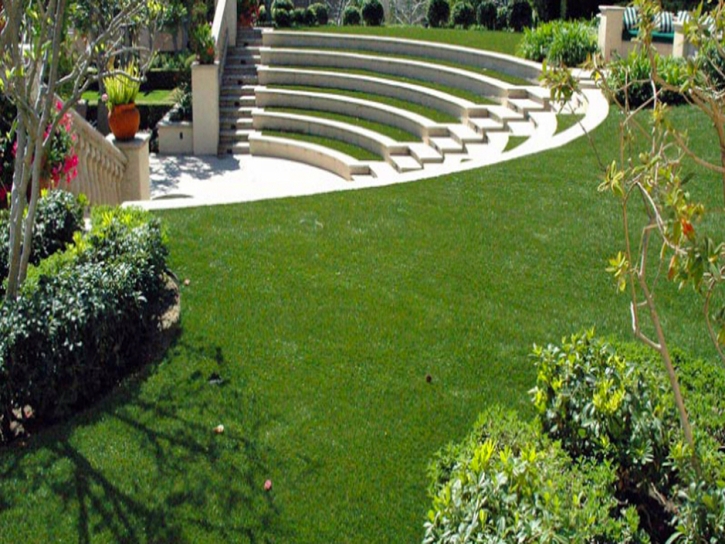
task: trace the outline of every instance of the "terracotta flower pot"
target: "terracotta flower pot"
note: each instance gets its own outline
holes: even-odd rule
[[[113,106],[108,118],[109,126],[116,139],[122,141],[132,140],[139,129],[140,125],[140,114],[138,109],[134,103]]]

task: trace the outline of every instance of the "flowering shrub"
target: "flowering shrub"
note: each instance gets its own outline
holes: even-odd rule
[[[212,35],[212,27],[211,23],[202,22],[195,27],[193,31],[193,38],[192,45],[195,53],[200,64],[213,64],[215,59],[215,46],[214,39]]]
[[[55,131],[51,134],[52,122],[46,129],[44,135],[44,141],[50,140],[50,145],[43,160],[41,175],[41,182],[47,183],[49,188],[57,188],[62,180],[68,185],[77,175],[78,157],[75,151],[75,145],[77,137],[72,128],[72,121],[69,113],[65,113],[56,126]],[[62,104],[59,100],[56,104],[56,114],[63,108]],[[13,144],[12,155],[15,156],[17,149],[17,141]]]

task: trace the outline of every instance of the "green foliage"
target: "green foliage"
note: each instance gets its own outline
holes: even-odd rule
[[[272,11],[276,10],[291,11],[295,8],[292,0],[275,0],[272,4]]]
[[[678,351],[673,352],[684,395],[688,400],[697,438],[697,466],[693,461],[692,451],[683,445],[679,423],[670,388],[665,381],[659,362],[641,346],[625,344],[616,348],[594,337],[591,331],[563,340],[561,346],[536,347],[534,353],[538,373],[537,384],[532,391],[543,429],[575,459],[611,462],[617,473],[617,497],[645,513],[646,528],[655,541],[678,538],[685,542],[717,542],[722,534],[725,502],[725,447],[725,401],[720,393],[725,387],[725,371],[707,362],[690,358]],[[652,501],[653,496],[663,497],[663,501]],[[674,513],[669,515],[664,504]]]
[[[574,67],[579,65],[586,61],[588,57],[598,51],[596,29],[589,24],[581,21],[552,21],[547,23],[543,23],[534,29],[525,29],[523,38],[519,46],[518,54],[530,60],[541,62],[545,60],[550,64]]]
[[[75,243],[64,252],[56,253],[30,270],[19,297],[0,308],[0,410],[3,417],[1,441],[10,438],[18,416],[12,413],[19,407],[31,407],[36,420],[49,421],[63,417],[94,399],[142,360],[144,339],[153,324],[163,289],[166,252],[159,221],[138,210],[96,208],[93,212],[93,227],[87,236],[75,235]]]
[[[467,28],[476,23],[476,14],[473,5],[468,2],[459,2],[454,5],[451,16],[452,24],[457,27]]]
[[[497,8],[493,0],[484,0],[476,7],[476,20],[477,24],[489,30],[493,30],[496,29],[497,13]]]
[[[103,80],[106,92],[107,101],[110,111],[115,105],[120,105],[134,103],[140,90],[140,74],[137,66],[135,62],[131,61],[113,74],[104,78]],[[209,36],[211,36],[211,30],[209,29]]]
[[[385,12],[382,3],[378,0],[364,0],[361,10],[362,18],[366,26],[373,27],[381,26],[384,22],[385,18]]]
[[[472,434],[460,445],[450,446],[439,454],[431,468],[433,505],[425,525],[424,544],[470,542],[512,544],[522,542],[565,542],[587,544],[593,542],[639,543],[649,541],[638,528],[639,521],[635,509],[621,508],[614,497],[616,473],[609,463],[575,463],[560,446],[541,433],[535,424],[522,422],[512,413],[490,408],[481,415]]]
[[[359,8],[352,6],[347,6],[343,13],[342,22],[343,26],[357,26],[361,24],[362,18],[361,12]]]
[[[326,5],[322,3],[313,3],[309,8],[314,15],[316,23],[321,26],[327,25],[329,20],[329,13],[328,9]]]
[[[74,234],[82,229],[84,209],[86,205],[85,197],[75,197],[71,193],[60,190],[44,191],[37,203],[36,218],[33,233],[32,252],[30,258],[30,263],[35,264],[61,250],[73,241]],[[5,279],[8,273],[9,231],[9,211],[0,209],[0,278]],[[4,294],[5,289],[0,282],[0,294]]]
[[[450,12],[451,10],[449,0],[429,0],[427,10],[427,20],[430,27],[437,28],[444,27],[447,25],[450,18]]]
[[[306,10],[303,8],[295,8],[290,12],[292,26],[302,26],[306,24]]]
[[[606,76],[607,90],[610,99],[621,105],[628,104],[632,108],[636,108],[646,103],[652,104],[654,93],[651,76],[652,66],[650,59],[647,53],[638,48],[634,50],[626,57],[615,60],[609,64],[609,69]],[[684,84],[687,76],[686,63],[683,59],[669,56],[665,57],[656,55],[657,71],[666,83],[678,88]],[[685,102],[683,95],[676,91],[664,90],[660,84],[655,86],[659,90],[658,99],[669,104],[677,104]]]
[[[528,0],[513,0],[510,6],[510,11],[508,15],[508,27],[517,32],[521,32],[525,28],[531,27],[533,23],[533,12]]]
[[[210,64],[214,63],[215,57],[215,45],[212,33],[212,24],[205,21],[201,21],[194,26],[192,33],[192,49],[196,55],[200,64]]]
[[[292,26],[293,22],[293,10],[280,9],[272,9],[272,17],[275,27],[280,28],[288,28]]]

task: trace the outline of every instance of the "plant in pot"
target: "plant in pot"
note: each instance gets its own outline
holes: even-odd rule
[[[198,62],[201,64],[213,64],[215,60],[215,44],[213,36],[211,23],[201,22],[193,29],[193,37],[192,44],[193,50],[197,57]]]
[[[116,139],[120,141],[132,140],[140,127],[140,114],[135,104],[136,98],[140,89],[141,80],[139,70],[135,62],[131,61],[121,69],[110,70],[111,75],[104,77],[103,81],[106,91],[102,98],[109,108],[109,126]]]

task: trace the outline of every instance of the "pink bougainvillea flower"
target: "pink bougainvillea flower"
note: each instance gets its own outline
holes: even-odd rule
[[[265,491],[270,491],[272,488],[272,483],[271,479],[267,479],[264,484],[264,487]]]

